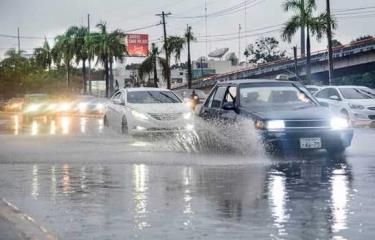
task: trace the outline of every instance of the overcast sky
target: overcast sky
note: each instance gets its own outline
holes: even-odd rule
[[[91,14],[91,27],[95,30],[95,24],[101,20],[106,21],[110,30],[119,28],[125,31],[159,23],[161,18],[154,14],[164,11],[172,13],[171,17],[167,18],[167,34],[183,35],[187,24],[190,24],[199,41],[192,44],[192,58],[196,59],[200,56],[204,56],[206,52],[205,36],[205,23],[204,18],[175,18],[179,17],[204,15],[204,0],[104,0],[0,0],[0,34],[15,35],[19,26],[21,36],[46,37],[53,46],[53,39],[56,35],[64,32],[69,26],[87,24],[87,13]],[[281,7],[283,0],[249,0],[245,19],[245,11],[243,10],[227,15],[208,18],[208,35],[230,34],[223,36],[213,36],[208,44],[208,52],[218,48],[227,47],[233,52],[238,53],[238,28],[241,23],[242,33],[252,30],[284,23],[290,15],[284,12]],[[363,12],[338,19],[338,28],[335,32],[335,37],[343,43],[347,43],[358,36],[366,34],[375,34],[375,8],[366,8]],[[375,7],[375,0],[331,0],[331,9],[343,9],[365,7]],[[208,15],[228,8],[243,2],[245,0],[207,0]],[[276,27],[271,29],[247,33],[248,38],[241,38],[241,53],[247,43],[253,43],[257,38],[264,36],[274,36],[279,38],[280,31],[258,34],[267,31],[277,29]],[[0,37],[0,58],[4,54],[5,50],[12,47],[17,47],[17,39]],[[150,34],[150,41],[158,41],[162,35],[162,25],[136,32]],[[23,39],[21,41],[21,48],[31,52],[33,48],[42,44],[43,40],[39,39]],[[312,45],[313,50],[323,49],[327,41],[324,39],[319,43],[313,40]],[[297,43],[297,39],[291,43],[282,43],[282,47],[289,52],[293,45]],[[316,0],[321,12],[325,7],[325,0]],[[187,55],[183,53],[182,60]],[[224,38],[226,41],[217,41]]]

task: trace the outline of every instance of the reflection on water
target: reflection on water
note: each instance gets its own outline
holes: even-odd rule
[[[133,171],[132,175],[133,183],[133,191],[135,206],[134,213],[134,217],[135,223],[139,230],[149,226],[147,219],[148,212],[147,208],[148,202],[148,176],[149,172],[148,166],[141,164],[139,165],[133,165]]]
[[[39,194],[39,186],[38,169],[38,165],[33,165],[32,170],[32,187],[31,194],[34,199],[38,199],[37,198]]]
[[[285,186],[286,182],[286,178],[283,174],[279,172],[275,172],[270,175],[268,187],[270,204],[272,215],[274,219],[274,224],[277,229],[280,236],[284,236],[287,235],[285,228],[284,223],[288,221],[289,216],[286,212],[286,208],[287,194]]]
[[[13,126],[14,131],[14,135],[18,135],[19,133],[20,126],[20,122],[19,115],[13,115],[12,118],[13,125],[14,127]]]
[[[332,176],[331,183],[331,202],[332,200],[331,206],[333,218],[333,223],[332,228],[334,233],[335,233],[346,228],[348,209],[348,200],[349,202],[348,196],[349,194],[348,177],[346,174],[345,169],[335,169]]]
[[[69,164],[55,165],[41,168],[37,165],[27,168],[27,176],[31,176],[31,197],[48,206],[48,201],[52,201],[51,211],[56,211],[56,218],[48,219],[52,226],[59,226],[62,221],[67,224],[67,228],[78,228],[88,234],[79,239],[91,239],[96,237],[100,239],[145,239],[156,234],[171,232],[181,229],[186,232],[186,236],[178,236],[169,239],[192,238],[201,231],[208,235],[208,239],[240,239],[255,235],[254,239],[345,239],[344,230],[348,230],[348,214],[350,206],[351,180],[351,169],[346,162],[332,163],[324,158],[317,161],[285,163],[279,162],[257,167],[253,165],[216,167],[217,166],[149,166],[144,164],[122,165],[101,165]],[[113,232],[125,237],[104,237],[100,234]],[[71,239],[75,232],[68,232],[68,236],[62,235],[66,239]],[[30,182],[27,182],[27,192],[30,197]],[[10,176],[0,176],[1,180]]]
[[[22,115],[18,114],[15,114],[4,117],[5,123],[0,126],[0,133],[5,134],[20,135],[20,134],[36,136],[43,135],[64,135],[79,134],[102,133],[104,132],[104,128],[103,121],[100,116],[86,117],[68,116],[44,117],[34,117],[30,122],[22,120]]]
[[[80,118],[80,129],[81,133],[85,133],[86,131],[86,127],[87,119],[85,118]]]
[[[53,119],[50,123],[50,135],[55,135],[56,133],[56,121],[54,120]]]
[[[35,120],[32,121],[31,131],[31,135],[36,136],[34,135],[38,135],[39,124],[37,124],[39,123]]]
[[[62,183],[63,187],[63,192],[64,194],[68,194],[71,193],[70,174],[69,176],[70,170],[70,168],[68,164],[64,164],[63,167],[63,179]]]
[[[62,116],[64,117],[61,117],[61,121],[62,133],[64,135],[68,134],[70,129],[70,121],[71,121],[70,117],[66,116]]]
[[[57,188],[56,170],[56,167],[54,166],[52,166],[50,171],[51,175],[51,185],[50,187],[51,195],[54,202],[56,200]]]
[[[192,209],[191,201],[192,201],[191,185],[192,183],[192,171],[193,171],[191,167],[184,167],[183,170],[183,175],[184,195],[184,208],[183,212],[186,216],[187,217],[185,221],[184,220],[184,225],[187,226],[191,225],[191,218],[194,213]]]

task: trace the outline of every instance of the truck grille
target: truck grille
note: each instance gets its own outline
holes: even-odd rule
[[[375,120],[375,115],[370,115],[368,116],[371,120]]]
[[[288,128],[329,128],[330,126],[330,122],[327,120],[286,120],[285,123],[285,127]]]
[[[168,114],[164,113],[161,114],[157,113],[149,113],[150,116],[157,120],[164,121],[168,121],[175,120],[181,117],[183,113],[166,113]]]

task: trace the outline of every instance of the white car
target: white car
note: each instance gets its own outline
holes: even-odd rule
[[[126,88],[120,90],[113,95],[109,104],[107,105],[104,117],[104,125],[120,129],[123,134],[129,134],[134,135],[148,133],[159,133],[172,132],[191,131],[194,127],[192,117],[193,119],[193,113],[172,91],[164,89],[154,88]]]
[[[375,120],[375,91],[369,88],[360,86],[330,86],[322,89],[315,94],[315,97],[321,102],[328,103],[329,107],[334,111],[341,114],[348,119],[355,125],[367,125],[374,124]]]
[[[323,88],[321,86],[313,85],[305,85],[305,87],[311,94],[315,94],[317,92],[321,89]]]

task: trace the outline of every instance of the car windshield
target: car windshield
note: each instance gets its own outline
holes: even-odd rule
[[[375,98],[375,95],[369,91],[365,91],[367,90],[363,88],[340,88],[340,91],[344,98],[347,99],[368,99]]]
[[[132,92],[127,93],[127,103],[144,104],[165,103],[180,103],[180,100],[172,92],[166,91],[136,91]]]
[[[254,86],[254,84],[240,84],[240,102],[241,106],[253,108],[265,109],[273,108],[277,109],[284,108],[297,108],[304,107],[315,106],[315,103],[302,91],[296,87],[291,84],[280,84],[266,85],[262,86],[258,85]]]

